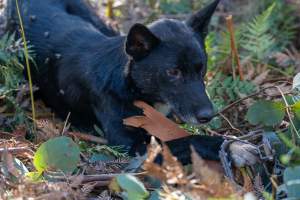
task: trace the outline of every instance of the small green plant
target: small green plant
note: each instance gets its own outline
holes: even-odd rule
[[[218,110],[220,109],[231,102],[232,102],[238,99],[243,95],[248,95],[256,91],[256,86],[250,82],[248,81],[242,81],[238,79],[233,79],[233,77],[224,75],[220,72],[215,75],[214,79],[210,82],[208,87],[207,89],[211,99],[214,101],[215,105]]]
[[[0,40],[0,94],[1,98],[0,101],[0,105],[2,112],[7,113],[14,113],[9,115],[12,120],[11,126],[22,124],[27,124],[29,127],[29,121],[26,115],[25,111],[22,107],[21,102],[19,102],[17,97],[20,91],[26,84],[26,80],[24,79],[23,72],[24,69],[23,64],[25,57],[24,49],[23,44],[21,39],[16,39],[15,34],[5,34]],[[28,58],[33,62],[32,57]],[[32,54],[32,50],[28,52]]]
[[[81,151],[86,152],[92,155],[94,155],[103,154],[108,156],[112,156],[116,158],[129,158],[128,153],[124,147],[122,146],[113,146],[101,145],[89,146],[87,143],[80,141],[79,145],[81,150]]]
[[[23,65],[21,63],[24,58],[24,53],[21,40],[15,40],[15,36],[14,34],[10,35],[6,34],[0,39],[0,81],[2,88],[13,89],[17,89],[18,86],[22,83],[24,83],[23,75],[22,73],[23,69]]]

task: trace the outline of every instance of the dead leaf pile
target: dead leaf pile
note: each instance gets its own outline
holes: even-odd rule
[[[207,199],[208,197],[223,198],[229,197],[234,195],[238,198],[236,190],[231,183],[224,178],[224,175],[217,170],[212,168],[195,152],[192,147],[192,151],[193,173],[189,175],[187,173],[184,169],[180,162],[178,162],[176,157],[173,156],[167,146],[164,144],[162,148],[153,137],[151,143],[148,148],[148,157],[144,164],[143,168],[147,171],[148,175],[155,177],[163,182],[165,185],[163,193],[164,199],[177,199],[172,197],[177,196],[179,200],[182,192],[196,200]],[[155,159],[161,152],[163,159],[162,165],[159,165],[153,162]]]

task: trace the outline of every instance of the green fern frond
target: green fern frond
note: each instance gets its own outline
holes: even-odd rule
[[[270,31],[273,35],[276,41],[276,49],[279,51],[283,51],[287,46],[291,44],[294,39],[295,39],[298,27],[297,26],[298,23],[296,15],[292,13],[294,13],[298,12],[297,7],[291,5],[283,1],[276,1],[276,6],[274,9],[272,16],[270,20],[272,21],[272,28]]]
[[[234,79],[230,76],[225,75],[221,73],[218,73],[210,83],[207,88],[207,90],[211,99],[222,98],[227,100],[227,103],[233,102],[239,98],[241,94],[246,95],[248,95],[256,91],[256,86],[252,83],[248,81],[242,81],[238,79]]]
[[[214,70],[217,63],[216,63],[218,59],[217,58],[218,54],[217,50],[218,48],[218,44],[217,46],[216,41],[218,41],[216,37],[217,37],[217,34],[214,32],[210,32],[206,38],[205,43],[206,51],[209,56],[207,57],[208,59],[207,61],[208,71]]]
[[[241,42],[244,50],[253,57],[260,60],[263,60],[274,50],[275,46],[275,41],[274,37],[270,32],[271,27],[272,29],[272,24],[270,18],[271,15],[276,5],[274,2],[273,4],[260,15],[256,16],[252,21],[245,25],[243,29],[244,29]]]
[[[128,157],[128,153],[127,152],[123,146],[112,146],[102,145],[98,145],[96,146],[87,150],[90,152],[99,153],[105,153],[107,155],[111,155],[117,158],[126,158]]]
[[[213,33],[213,32],[208,35],[206,39],[206,48],[208,56],[208,70],[216,71],[216,67],[218,67],[218,63],[222,63],[226,61],[229,57],[231,54],[231,52],[230,35],[228,31],[225,31],[220,34]],[[236,43],[238,50],[240,47],[240,42],[242,34],[242,29],[239,25],[238,27],[235,27],[234,35]]]
[[[6,87],[8,89],[13,89],[17,88],[21,79],[22,75],[23,66],[19,61],[20,57],[18,56],[20,55],[22,50],[18,47],[17,43],[14,39],[14,34],[10,35],[6,34],[0,40],[0,82],[2,85],[2,87]]]

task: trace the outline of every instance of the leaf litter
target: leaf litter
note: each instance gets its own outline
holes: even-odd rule
[[[0,150],[2,165],[1,169],[6,168],[8,173],[1,173],[0,183],[2,188],[6,188],[5,191],[11,191],[14,197],[29,197],[41,199],[85,199],[93,197],[112,199],[117,199],[121,196],[123,189],[117,192],[109,187],[111,181],[121,174],[128,174],[133,172],[126,172],[126,166],[131,163],[131,158],[117,158],[113,156],[108,158],[102,158],[92,162],[89,158],[95,153],[93,147],[100,145],[105,144],[105,140],[96,136],[84,138],[80,136],[86,134],[67,129],[62,133],[66,123],[55,118],[39,118],[37,121],[37,132],[36,145],[25,139],[26,131],[25,127],[20,127],[13,132],[9,133],[2,133],[6,138],[0,140]],[[250,192],[261,195],[263,188],[259,174],[254,180],[245,173],[241,176],[242,184],[238,185],[225,177],[224,172],[220,164],[204,160],[196,153],[192,146],[192,164],[189,170],[184,167],[171,153],[167,146],[159,144],[153,137],[149,146],[147,156],[143,163],[141,168],[138,166],[133,175],[139,178],[145,185],[147,189],[151,191],[151,187],[147,181],[147,177],[152,177],[160,181],[161,184],[159,196],[165,199],[178,199],[188,197],[192,199],[206,199],[210,197],[242,199],[243,194]],[[44,171],[42,175],[30,176],[20,174],[20,170],[12,163],[15,158],[19,159],[31,172],[36,170],[33,164],[33,156],[40,144],[52,138],[56,138],[62,136],[62,134],[72,138],[81,148],[81,158],[77,165],[77,171],[70,175],[59,172]],[[158,138],[162,141],[168,141],[177,138],[185,137],[189,135],[188,131],[181,128],[175,123],[164,116],[149,105],[143,102],[136,102],[135,105],[144,110],[144,116],[135,116],[123,120],[125,124],[143,128],[152,135]],[[160,153],[165,161],[160,165],[155,163],[154,160]],[[173,137],[166,137],[167,133]],[[50,114],[46,116],[54,116]],[[88,147],[81,147],[85,145]]]

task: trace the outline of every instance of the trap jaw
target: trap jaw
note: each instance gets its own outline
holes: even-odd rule
[[[283,145],[282,144],[278,138],[275,133],[264,134],[260,133],[261,134],[248,134],[251,136],[247,137],[243,137],[243,139],[234,138],[230,139],[229,138],[225,139],[223,143],[219,152],[219,156],[226,176],[231,182],[236,183],[233,168],[234,170],[234,165],[231,157],[229,152],[229,148],[232,143],[236,141],[242,142],[248,144],[249,144],[255,148],[257,152],[259,160],[262,164],[265,172],[269,177],[272,173],[268,170],[267,163],[269,163],[273,162],[274,164],[273,169],[273,173],[278,170],[276,170],[279,162],[277,162],[275,151],[276,146],[281,145]],[[252,172],[256,170],[252,167],[251,166]],[[254,144],[256,140],[257,141],[256,144]],[[249,141],[253,141],[254,142],[249,142]]]

